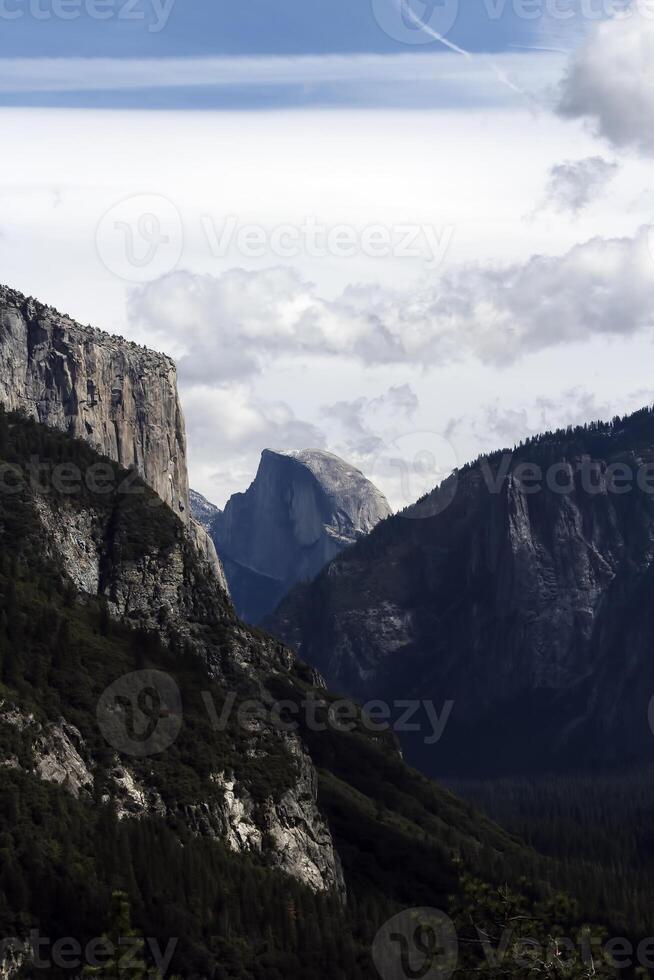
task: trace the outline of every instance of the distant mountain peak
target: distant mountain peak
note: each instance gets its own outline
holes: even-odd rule
[[[648,756],[651,750],[650,701],[654,685],[654,622],[650,599],[654,585],[654,496],[651,483],[654,454],[654,410],[648,407],[628,417],[548,432],[467,465],[417,503],[373,530],[306,588],[294,590],[264,625],[324,676],[329,687],[359,699],[442,699],[456,704],[452,722],[436,747],[405,738],[406,757],[429,774],[468,771],[473,774],[561,768],[573,764],[620,762]]]
[[[256,478],[246,492],[233,495],[212,524],[212,534],[225,565],[231,592],[240,616],[256,623],[273,609],[294,584],[314,578],[327,563],[344,549],[369,533],[382,520],[391,515],[391,509],[385,497],[358,469],[332,453],[317,449],[295,450],[266,449],[262,453]]]
[[[199,524],[209,533],[214,521],[221,511],[218,507],[197,491],[191,489],[189,492],[189,502],[193,518]]]

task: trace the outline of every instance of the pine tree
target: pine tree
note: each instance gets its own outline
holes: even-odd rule
[[[156,977],[155,971],[148,971],[143,955],[144,941],[131,926],[131,911],[127,893],[120,891],[113,891],[111,899],[108,930],[102,937],[106,944],[107,950],[111,950],[111,957],[105,965],[96,967],[87,966],[84,971],[85,977],[99,977],[105,980],[141,980],[148,977]]]

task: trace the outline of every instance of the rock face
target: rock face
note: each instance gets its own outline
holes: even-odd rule
[[[195,538],[196,523],[184,527],[168,511],[169,531],[156,546],[125,554],[122,545],[117,542],[115,513],[76,506],[40,497],[35,503],[40,518],[45,551],[65,570],[81,594],[103,597],[112,616],[144,631],[156,631],[169,644],[182,642],[202,658],[216,678],[233,677],[238,669],[251,683],[259,674],[286,668],[294,659],[271,642],[254,645],[235,616],[215,571],[212,555],[202,555]],[[261,824],[254,823],[254,804],[237,773],[216,780],[224,788],[224,800],[218,803],[197,803],[185,816],[195,831],[224,839],[234,851],[258,853],[269,863],[318,891],[335,890],[342,898],[346,892],[340,862],[327,825],[319,810],[316,772],[298,737],[284,736],[284,749],[297,772],[293,786],[278,800],[271,798],[255,813]],[[77,796],[85,781],[80,758],[67,737],[68,725],[50,731],[47,743],[38,743],[39,760],[36,771],[42,779],[63,783]],[[118,816],[167,815],[158,793],[140,785],[125,766],[112,774]],[[267,753],[280,737],[273,729],[256,732],[261,747],[251,751],[266,763]],[[217,644],[211,634],[218,626],[222,640]]]
[[[181,818],[194,833],[225,841],[234,852],[255,854],[265,858],[270,865],[305,883],[315,892],[332,891],[344,898],[345,887],[341,865],[328,828],[317,806],[317,784],[316,773],[310,758],[297,739],[289,738],[288,749],[297,766],[297,783],[277,800],[267,800],[262,813],[245,786],[238,786],[235,777],[219,773],[211,779],[223,792],[222,800],[169,809],[156,789],[145,786],[125,763],[116,758],[104,786],[112,791],[104,796],[103,803],[112,800],[118,820],[151,816]],[[91,799],[97,772],[102,774],[78,729],[64,720],[45,726],[15,706],[0,701],[0,724],[12,727],[20,733],[29,749],[31,764],[23,769],[45,782],[57,784],[77,798]],[[3,758],[0,752],[0,768],[22,769],[16,756]]]
[[[573,766],[577,763],[623,761],[651,754],[650,701],[654,692],[654,618],[651,597],[654,586],[654,493],[646,488],[654,458],[654,414],[647,409],[628,419],[544,436],[515,451],[468,467],[423,501],[377,528],[369,537],[335,559],[312,585],[297,588],[266,625],[325,675],[329,685],[361,700],[415,698],[455,703],[443,739],[429,748],[420,734],[404,740],[409,758],[432,774]],[[614,467],[627,467],[633,478],[614,484]],[[538,467],[543,477],[538,481],[522,464]]]
[[[368,533],[392,512],[385,498],[358,470],[332,454],[316,450],[289,452],[264,450],[255,480],[245,493],[233,495],[212,523],[211,533],[224,565],[232,596],[239,614],[247,621],[255,623],[272,610],[295,583],[312,579],[333,557]]]
[[[0,401],[8,411],[19,411],[53,429],[83,441],[124,468],[134,468],[146,485],[136,481],[124,492],[120,473],[115,470],[108,492],[53,492],[55,488],[28,481],[31,533],[38,535],[44,559],[53,562],[85,600],[101,597],[109,614],[129,626],[158,634],[166,646],[180,648],[201,658],[213,678],[221,678],[228,690],[237,675],[244,687],[277,670],[286,671],[295,659],[272,641],[255,643],[236,618],[216,550],[206,530],[192,518],[189,505],[184,422],[177,393],[175,365],[169,358],[81,325],[16,292],[0,286]],[[316,772],[298,737],[286,738],[283,750],[297,776],[280,800],[271,796],[265,803],[266,817],[258,851],[264,859],[318,891],[333,890],[345,895],[340,862],[318,804]],[[31,773],[44,781],[60,784],[78,798],[93,789],[95,760],[84,758],[82,736],[64,720],[42,727],[29,718],[20,724],[30,728]],[[122,765],[110,776],[118,817],[166,814],[160,795]],[[257,734],[263,759],[280,736],[272,729]],[[217,809],[224,836],[228,838],[230,801],[227,793]],[[248,792],[240,771],[229,775],[238,789],[232,792],[235,807]],[[12,768],[19,763],[12,757],[0,762]],[[90,486],[84,473],[79,486]],[[256,817],[264,822],[258,802]]]
[[[185,427],[177,392],[175,364],[171,359],[127,341],[81,325],[54,310],[5,287],[0,287],[0,400],[8,410],[24,410],[30,417],[90,443],[100,453],[128,468],[132,467],[184,521],[189,517]]]
[[[21,410],[46,425],[88,442],[95,450],[127,469],[132,468],[183,521],[193,524],[189,500],[185,426],[178,395],[175,364],[169,357],[78,323],[50,308],[9,288],[0,286],[0,400],[8,411]],[[192,537],[223,587],[228,589],[221,564],[205,528],[191,528]]]
[[[189,501],[192,515],[195,521],[209,533],[214,522],[221,512],[219,508],[213,504],[202,495],[191,489],[189,492]]]

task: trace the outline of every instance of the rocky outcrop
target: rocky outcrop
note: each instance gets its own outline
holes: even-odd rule
[[[60,718],[59,722],[46,725],[39,723],[31,713],[24,713],[15,705],[10,705],[0,701],[0,723],[10,726],[18,731],[25,739],[25,743],[29,748],[32,760],[31,771],[43,781],[60,785],[77,798],[85,791],[90,791],[93,785],[93,776],[83,755],[84,743],[79,729]],[[0,761],[0,765],[4,765],[10,768],[21,768],[17,757],[11,756]]]
[[[77,748],[82,744],[81,733],[73,726],[68,724],[62,719],[58,725],[50,726],[48,730],[36,738],[33,748],[36,759],[36,773],[44,781],[63,785],[73,796],[78,797],[83,790],[90,790],[94,780]]]
[[[191,489],[189,492],[189,501],[192,515],[195,521],[208,532],[210,532],[213,524],[216,519],[221,512],[219,508],[213,504],[198,492]]]
[[[224,804],[220,807],[221,835],[232,849],[241,853],[252,852],[266,855],[271,866],[299,879],[317,892],[331,890],[345,897],[345,886],[341,864],[328,827],[318,808],[316,771],[298,739],[289,738],[287,746],[298,766],[298,776],[294,787],[284,793],[281,799],[267,801],[262,808],[257,808],[249,792],[237,789],[235,780],[220,774],[216,777],[224,792]]]
[[[53,309],[0,285],[0,401],[9,410],[20,410],[41,422],[91,444],[95,450],[127,469],[132,468],[183,521],[190,524],[192,537],[201,555],[206,559],[223,587],[227,588],[224,573],[214,547],[204,528],[193,526],[189,498],[185,426],[177,391],[176,368],[171,358],[120,338],[78,323]]]
[[[118,819],[138,819],[150,816],[181,818],[195,834],[222,840],[235,852],[258,854],[268,864],[301,881],[316,892],[333,891],[345,898],[345,887],[341,864],[328,828],[318,808],[316,772],[298,738],[287,736],[287,747],[297,767],[297,783],[277,800],[272,798],[257,804],[245,786],[238,783],[235,774],[215,773],[210,782],[221,791],[220,798],[179,807],[166,805],[157,789],[147,786],[118,756],[106,774],[104,803],[112,803]],[[43,781],[59,785],[77,799],[84,794],[90,799],[99,765],[89,754],[88,747],[78,729],[65,721],[44,725],[18,707],[0,702],[0,724],[11,726],[23,735],[31,760],[30,766],[24,769]],[[0,753],[0,768],[23,769],[16,755],[2,758]]]
[[[184,426],[177,395],[174,364],[166,357],[81,325],[11,290],[0,288],[0,403],[65,434],[85,441],[102,455],[141,476],[124,488],[115,466],[106,492],[92,491],[88,479],[88,453],[65,449],[63,456],[78,458],[83,465],[79,489],[68,492],[26,477],[24,490],[29,500],[29,534],[37,537],[44,562],[67,577],[82,598],[102,598],[102,608],[121,622],[159,636],[166,646],[200,657],[212,679],[263,691],[267,677],[287,672],[294,662],[292,654],[264,636],[254,638],[236,618],[216,549],[203,527],[192,519],[188,502]],[[290,736],[277,755],[288,759],[286,788],[257,801],[259,853],[266,863],[284,870],[316,890],[343,889],[339,859],[318,806],[315,770],[299,739]],[[89,757],[81,734],[63,720],[42,724],[16,711],[0,723],[19,725],[29,743],[30,764],[26,771],[46,782],[57,783],[76,797],[89,797],[97,779],[98,760]],[[102,775],[120,818],[154,815],[178,819],[182,805],[164,797],[155,786],[117,759],[112,771]],[[230,793],[216,803],[214,787],[206,786],[206,797],[187,807],[189,816],[213,807],[224,836],[237,842],[234,808],[244,810],[239,832],[246,833],[248,801],[247,779],[239,769]],[[255,735],[262,762],[277,735],[271,728]],[[0,761],[7,768],[25,768],[26,763],[15,753]],[[52,464],[65,441],[54,437]],[[14,416],[9,427],[17,431],[22,423]]]
[[[175,364],[169,357],[76,322],[57,311],[6,287],[0,287],[0,400],[8,410],[22,410],[39,421],[90,443],[98,452],[128,468],[133,467],[166,503],[185,520],[189,517],[185,427],[177,392]]]
[[[9,980],[20,975],[25,962],[29,955],[30,951],[26,944],[17,939],[5,941],[2,945],[0,952],[0,980]]]
[[[146,787],[128,767],[118,763],[110,770],[110,779],[111,793],[102,798],[104,803],[112,800],[118,819],[133,818],[139,818],[153,815],[164,818],[167,814],[167,809],[159,792],[155,789]]]
[[[269,702],[265,689],[268,676],[286,673],[294,662],[293,655],[262,635],[255,641],[238,620],[216,575],[214,546],[203,552],[196,538],[199,524],[183,524],[145,486],[136,487],[127,507],[118,490],[113,498],[40,492],[32,486],[32,507],[40,526],[37,534],[44,557],[68,576],[82,597],[102,598],[109,613],[117,620],[161,637],[165,644],[197,653],[216,680],[229,676],[230,689],[236,680]],[[182,818],[192,831],[225,840],[236,851],[256,853],[267,865],[276,867],[318,891],[334,889],[345,896],[339,859],[328,828],[318,808],[316,771],[299,738],[290,734],[282,736],[268,723],[254,726],[247,754],[265,768],[267,753],[281,750],[293,775],[287,789],[255,803],[240,770],[218,778],[195,803],[182,805],[166,800],[118,757],[108,775],[109,795],[119,818],[161,817]],[[31,726],[30,747],[35,761],[31,771],[45,781],[58,783],[77,797],[94,786],[96,762],[87,758],[82,736],[64,722],[43,728],[17,711],[0,720],[24,729]],[[8,766],[17,765],[17,759],[1,760]],[[140,534],[138,547],[130,536]]]
[[[429,699],[438,711],[447,700],[455,703],[443,737],[436,745],[425,745],[424,732],[404,736],[408,758],[432,774],[562,767],[589,762],[624,761],[651,753],[652,737],[648,716],[654,685],[654,619],[649,598],[654,582],[654,497],[644,478],[654,459],[654,413],[646,411],[615,423],[553,434],[460,471],[444,488],[377,528],[367,539],[337,557],[313,584],[297,589],[266,625],[324,674],[330,687],[362,700]],[[613,486],[611,472],[632,474]]]
[[[368,533],[392,512],[385,498],[358,470],[332,454],[316,450],[277,452],[264,450],[255,480],[245,493],[232,495],[223,512],[212,521],[211,533],[224,565],[232,596],[239,614],[247,621],[256,623],[272,610],[295,583],[312,579],[333,557]]]
[[[193,519],[189,523],[188,533],[193,546],[201,563],[207,566],[211,574],[218,582],[224,592],[229,596],[229,587],[223,566],[211,537],[205,528],[199,523]]]
[[[265,831],[270,845],[273,865],[288,873],[293,874],[315,891],[331,890],[345,897],[345,884],[340,860],[326,822],[318,808],[318,785],[316,771],[298,739],[292,739],[288,748],[297,764],[298,776],[294,787],[286,792],[279,801],[268,807],[265,812]]]

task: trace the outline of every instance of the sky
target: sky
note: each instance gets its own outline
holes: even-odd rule
[[[650,373],[654,300],[654,83],[654,3],[649,0],[428,0],[282,0],[235,5],[200,0],[0,0],[0,123],[4,137],[0,165],[0,280],[79,319],[174,355],[188,430],[191,485],[219,505],[252,482],[262,449],[322,448],[346,457],[374,480],[397,509],[408,504],[465,461],[550,427],[609,417],[654,402]]]

